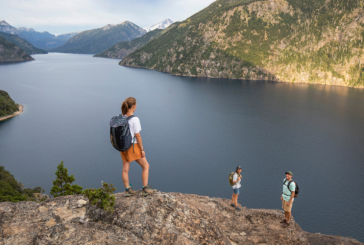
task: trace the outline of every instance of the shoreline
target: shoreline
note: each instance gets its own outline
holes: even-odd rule
[[[364,89],[364,85],[357,86],[353,86],[338,84],[332,84],[324,83],[312,82],[314,83],[306,82],[292,82],[279,80],[259,79],[252,79],[238,78],[218,77],[205,76],[193,75],[187,75],[173,74],[169,72],[162,71],[150,68],[138,66],[132,66],[124,65],[120,64],[121,60],[118,65],[121,66],[129,68],[144,69],[151,70],[168,74],[172,76],[186,77],[201,78],[223,79],[239,80],[244,81],[259,81],[274,82],[278,83],[295,84],[305,84],[330,86],[339,87],[343,87],[359,89]]]
[[[24,106],[20,104],[17,104],[19,109],[19,110],[15,112],[11,115],[6,116],[2,117],[0,117],[0,121],[3,121],[19,115],[23,112],[23,110]]]

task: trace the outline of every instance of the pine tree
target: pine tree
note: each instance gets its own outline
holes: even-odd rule
[[[55,181],[53,181],[53,186],[51,189],[50,194],[54,196],[54,197],[70,195],[79,194],[83,193],[82,192],[83,187],[80,186],[76,184],[75,185],[71,185],[71,183],[75,181],[74,175],[68,176],[68,169],[64,167],[64,164],[62,160],[61,163],[57,166],[57,170],[55,173],[57,177]]]

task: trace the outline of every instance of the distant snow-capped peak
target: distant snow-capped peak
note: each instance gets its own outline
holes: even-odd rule
[[[4,20],[0,20],[0,25],[9,26],[11,26]]]
[[[63,34],[53,34],[57,37],[72,37],[76,35],[82,31],[74,31],[76,32],[71,32]]]
[[[148,32],[156,29],[164,29],[171,25],[171,24],[175,22],[170,19],[166,19],[156,24],[143,28],[145,30]]]

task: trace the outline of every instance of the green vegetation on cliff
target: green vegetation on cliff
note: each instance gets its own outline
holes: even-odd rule
[[[94,189],[88,189],[84,190],[82,194],[86,196],[89,199],[90,203],[98,208],[101,208],[109,213],[114,212],[115,199],[114,192],[116,189],[113,185],[113,184],[108,185],[107,183],[103,183],[103,184],[102,188]]]
[[[0,166],[0,202],[9,201],[9,202],[28,201],[32,201],[36,200],[33,194],[36,193],[41,193],[45,191],[40,187],[36,187],[32,189],[27,188],[25,189],[21,183],[16,181],[16,180],[13,175],[2,166]]]
[[[71,185],[75,180],[75,179],[73,175],[69,176],[68,173],[68,169],[64,167],[64,164],[62,160],[61,163],[57,166],[57,170],[55,173],[57,177],[55,181],[53,181],[53,186],[51,189],[50,194],[56,197],[69,195],[80,194],[82,193],[82,187],[76,184],[75,185]]]
[[[119,64],[127,66],[148,68],[170,73],[174,75],[230,78],[264,80],[273,80],[289,82],[330,84],[359,87],[364,87],[364,70],[363,66],[364,58],[364,0],[272,0],[268,1],[258,0],[217,0],[209,6],[186,20],[169,28],[162,36],[151,41],[122,60]]]
[[[144,45],[150,41],[160,36],[161,36],[164,31],[164,30],[160,29],[156,29],[138,38],[136,38],[131,41],[127,41],[121,42],[115,45],[101,53],[93,56],[96,57],[113,58],[122,59],[128,55]]]
[[[90,30],[84,31],[79,33],[71,38],[64,44],[56,48],[49,50],[51,52],[72,53],[91,54],[96,54],[101,52],[122,41],[129,41],[133,39],[141,36],[147,32],[140,27],[129,21],[126,21],[122,23],[117,25],[107,25],[101,28]]]
[[[10,115],[19,110],[18,106],[17,105],[11,98],[6,91],[0,90],[0,117]]]
[[[44,50],[36,48],[30,43],[24,39],[19,37],[20,36],[10,34],[8,33],[0,32],[0,36],[8,41],[13,43],[30,55],[33,54],[47,54],[48,52]]]
[[[35,60],[23,50],[13,43],[8,41],[5,39],[1,37],[0,38],[0,61],[26,61]]]

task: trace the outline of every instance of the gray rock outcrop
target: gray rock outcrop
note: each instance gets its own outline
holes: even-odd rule
[[[9,203],[11,202],[0,203],[0,244],[127,244],[266,244],[362,244],[355,239],[304,232],[294,220],[288,228],[282,228],[279,223],[283,216],[282,210],[249,209],[242,207],[242,211],[237,211],[229,206],[229,200],[225,199],[177,193],[169,193],[157,192],[147,197],[142,197],[140,193],[136,196],[127,198],[121,193],[115,194],[116,199],[113,213],[109,214],[102,210],[90,205],[87,199],[80,195],[68,196],[49,199],[41,203],[27,202]],[[85,203],[79,200],[87,201],[86,206],[80,205]]]

